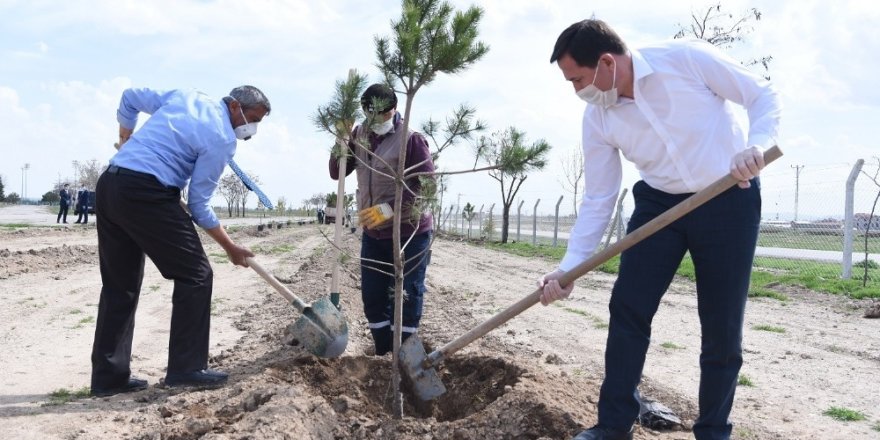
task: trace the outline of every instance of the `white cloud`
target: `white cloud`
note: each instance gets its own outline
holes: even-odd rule
[[[261,176],[263,189],[275,200],[282,195],[296,204],[313,193],[335,191],[336,185],[326,174],[330,137],[315,130],[308,117],[333,94],[333,83],[354,66],[377,80],[373,37],[391,35],[389,23],[399,15],[399,1],[353,2],[311,2],[303,0],[133,1],[96,0],[91,2],[0,1],[0,13],[6,18],[0,32],[0,127],[5,134],[0,174],[16,183],[22,163],[31,162],[29,195],[41,194],[59,177],[72,175],[71,160],[109,159],[116,133],[115,110],[124,87],[197,88],[219,99],[235,86],[246,82],[264,89],[273,104],[273,112],[261,125],[258,137],[239,145],[237,159],[244,168]],[[485,58],[455,77],[443,75],[417,94],[413,122],[443,118],[462,101],[475,106],[492,131],[512,125],[526,132],[529,140],[544,138],[554,147],[546,171],[530,176],[520,193],[528,208],[541,196],[541,208],[549,212],[564,190],[559,183],[559,157],[579,143],[582,104],[548,58],[556,38],[565,27],[592,14],[609,22],[632,47],[672,36],[680,23],[689,22],[693,1],[588,3],[571,0],[454,0],[458,9],[476,3],[485,9],[480,38],[492,48]],[[872,54],[880,52],[880,33],[874,31],[880,15],[880,7],[870,0],[781,2],[737,0],[723,3],[731,12],[757,6],[765,15],[745,44],[734,50],[736,57],[773,54],[770,73],[783,94],[784,108],[781,146],[786,153],[777,170],[795,163],[848,163],[872,153],[880,92],[870,86],[879,67]],[[497,183],[485,175],[454,178],[449,194],[463,193],[462,201],[488,205],[501,198]],[[440,161],[446,169],[471,167],[470,146],[459,145]],[[628,169],[626,184],[638,178]]]

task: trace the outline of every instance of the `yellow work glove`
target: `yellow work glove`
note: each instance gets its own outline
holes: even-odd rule
[[[393,211],[388,203],[377,204],[363,210],[359,211],[359,223],[368,229],[374,229],[379,226],[384,224],[393,218]]]

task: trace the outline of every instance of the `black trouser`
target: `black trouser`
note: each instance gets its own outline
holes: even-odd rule
[[[81,206],[77,209],[78,213],[78,217],[76,221],[76,223],[88,223],[88,206]]]
[[[59,211],[57,218],[56,223],[63,221],[65,223],[67,222],[66,218],[68,213],[69,208],[69,204],[61,201]]]
[[[605,358],[605,376],[599,399],[599,425],[627,431],[639,413],[637,390],[650,340],[652,320],[662,298],[686,252],[690,252],[695,270],[698,307],[702,336],[700,361],[699,416],[693,428],[696,439],[729,439],[732,427],[728,419],[733,403],[742,356],[742,331],[745,307],[760,220],[761,204],[758,179],[754,178],[749,189],[733,187],[622,253],[618,277],[613,289],[610,304],[610,321]],[[631,232],[687,198],[691,194],[669,194],[655,189],[640,181],[632,188],[636,206],[627,229]]]
[[[101,221],[97,222],[100,266],[103,285],[101,293],[92,357],[92,375],[91,384],[93,388],[110,388],[125,385],[130,375],[131,349],[136,310],[144,272],[145,253],[150,258],[165,278],[174,280],[168,363],[167,373],[179,373],[200,370],[207,367],[213,273],[197,233],[189,217],[179,205],[179,189],[162,185],[152,176],[111,166],[98,180],[96,206],[101,212]]]

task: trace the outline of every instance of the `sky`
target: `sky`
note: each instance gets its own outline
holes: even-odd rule
[[[260,125],[257,137],[239,144],[235,158],[241,167],[259,177],[268,196],[299,207],[312,194],[336,191],[336,182],[328,178],[327,163],[332,137],[313,126],[311,116],[332,98],[334,83],[354,67],[375,82],[381,81],[376,64],[374,37],[391,36],[391,22],[400,16],[400,1],[224,0],[85,0],[70,2],[35,0],[0,0],[0,152],[0,172],[7,191],[38,198],[58,181],[74,177],[73,161],[110,161],[118,133],[116,111],[122,90],[129,87],[198,89],[218,99],[240,84],[252,84],[263,90],[272,103],[272,112]],[[772,54],[769,74],[781,95],[784,108],[778,144],[786,154],[762,173],[766,216],[790,217],[796,187],[802,212],[842,206],[843,183],[857,159],[866,159],[865,169],[876,168],[880,88],[873,87],[880,63],[879,3],[870,0],[781,2],[769,0],[722,0],[723,9],[736,15],[754,6],[764,14],[746,42],[729,51],[738,60]],[[517,195],[528,212],[540,198],[539,213],[551,213],[561,195],[560,214],[572,213],[572,195],[563,185],[562,161],[579,147],[584,104],[548,57],[560,32],[574,22],[593,16],[609,23],[632,48],[670,38],[696,12],[712,3],[685,0],[663,1],[592,2],[561,0],[450,1],[458,10],[475,4],[484,9],[479,38],[491,48],[485,57],[458,75],[441,75],[418,93],[412,106],[412,123],[443,118],[462,102],[474,106],[491,133],[512,126],[526,133],[527,142],[544,139],[553,147],[545,170],[530,175]],[[485,174],[452,177],[446,199],[501,210],[500,184]],[[447,172],[472,166],[472,147],[465,143],[446,151],[439,164]],[[639,179],[636,170],[625,169],[624,187]],[[346,182],[347,192],[353,192],[356,184],[352,176]],[[224,204],[218,194],[214,204]]]

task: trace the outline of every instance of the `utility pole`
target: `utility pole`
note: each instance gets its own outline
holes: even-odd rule
[[[794,216],[795,223],[798,219],[798,207],[799,185],[799,176],[800,172],[804,167],[804,165],[793,165],[790,167],[796,170],[796,189],[795,193]]]

